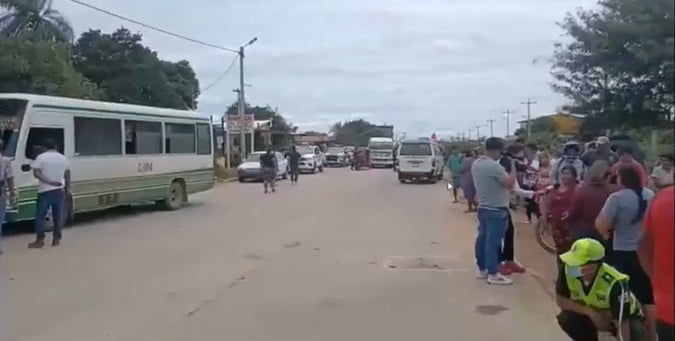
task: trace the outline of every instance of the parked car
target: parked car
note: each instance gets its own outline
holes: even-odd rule
[[[251,180],[262,181],[262,173],[260,163],[260,156],[266,152],[253,152],[248,156],[246,160],[237,167],[238,175],[238,179],[241,183],[247,180]],[[279,152],[274,152],[277,159],[278,165],[277,177],[281,177],[283,179],[287,179],[289,172],[289,167],[287,159]]]
[[[346,155],[344,147],[329,147],[326,152],[326,166],[336,166],[345,167],[348,162],[348,156]]]
[[[318,170],[319,172],[323,172],[324,164],[324,155],[318,147],[314,145],[301,145],[296,147],[296,151],[301,154],[302,157],[299,164],[299,170],[302,172],[307,172],[314,173]]]

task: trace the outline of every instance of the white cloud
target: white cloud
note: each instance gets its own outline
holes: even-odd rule
[[[504,126],[501,111],[515,108],[511,127],[525,111],[520,102],[529,96],[539,102],[533,108],[534,113],[551,112],[565,101],[551,90],[547,63],[532,63],[533,59],[550,57],[553,42],[559,38],[560,30],[555,24],[565,13],[579,6],[592,6],[596,0],[496,0],[466,1],[426,0],[422,1],[388,0],[385,7],[381,0],[289,0],[285,1],[267,0],[193,0],[188,7],[183,1],[165,0],[159,8],[156,0],[86,0],[92,4],[199,39],[234,48],[256,35],[260,40],[247,49],[246,67],[247,99],[251,104],[276,106],[301,129],[327,130],[333,122],[362,118],[378,123],[388,122],[412,136],[427,136],[434,132],[462,132],[491,118],[496,118],[495,131],[503,134]],[[93,27],[108,32],[122,25],[143,33],[145,43],[159,52],[161,58],[190,60],[203,86],[215,80],[231,62],[233,54],[179,40],[97,13],[64,0],[55,0],[55,6],[69,17],[78,33]],[[238,87],[238,71],[236,67],[223,80],[199,98],[200,112],[218,115],[237,99],[231,90]]]

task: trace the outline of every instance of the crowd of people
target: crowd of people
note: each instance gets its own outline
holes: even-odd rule
[[[458,202],[460,188],[467,203],[467,212],[477,212],[478,224],[475,251],[479,277],[491,284],[507,285],[514,283],[509,274],[526,271],[514,258],[514,212],[518,202],[523,204],[527,223],[542,218],[550,225],[557,254],[558,277],[556,288],[560,312],[558,319],[561,328],[574,340],[598,340],[598,332],[610,332],[622,340],[661,340],[673,340],[674,319],[673,302],[673,155],[662,155],[651,173],[633,157],[633,149],[624,147],[615,152],[611,150],[609,138],[599,137],[592,150],[585,150],[581,143],[569,142],[560,150],[553,148],[542,150],[521,140],[508,144],[500,138],[488,138],[482,147],[467,151],[454,150],[448,160],[448,167],[452,175],[453,201]]]

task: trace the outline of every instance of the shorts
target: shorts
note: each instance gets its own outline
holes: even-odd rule
[[[612,254],[611,263],[617,270],[629,276],[630,277],[629,284],[630,291],[635,295],[639,302],[643,305],[654,305],[654,300],[653,291],[649,277],[642,268],[639,262],[638,256],[636,251],[622,251],[614,250]]]
[[[262,170],[263,180],[269,182],[273,182],[276,178],[276,170],[273,168],[263,168]]]

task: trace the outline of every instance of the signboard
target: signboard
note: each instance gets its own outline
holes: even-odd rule
[[[254,131],[255,124],[254,115],[244,115],[241,123],[238,115],[229,115],[227,118],[227,128],[228,132],[234,134],[239,133],[243,126],[243,128],[245,133],[250,133]]]

